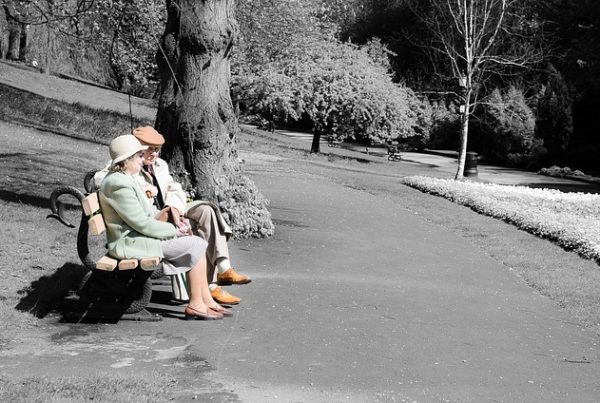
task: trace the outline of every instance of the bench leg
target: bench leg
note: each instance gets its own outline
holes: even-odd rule
[[[87,273],[82,280],[79,287],[79,293],[80,299],[83,304],[95,305],[107,310],[114,310],[123,314],[134,314],[144,310],[150,301],[152,293],[152,283],[150,277],[150,273],[139,270],[133,271],[117,271],[113,272],[91,271]]]

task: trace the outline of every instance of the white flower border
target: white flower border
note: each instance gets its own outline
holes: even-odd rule
[[[467,206],[480,213],[503,220],[531,233],[554,241],[566,249],[574,251],[585,257],[600,262],[600,195],[587,193],[566,193],[551,189],[540,189],[509,185],[503,185],[435,178],[422,176],[403,177],[402,183],[424,192],[441,196],[459,204]]]

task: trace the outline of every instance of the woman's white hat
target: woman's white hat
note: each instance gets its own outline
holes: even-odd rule
[[[132,135],[121,135],[112,140],[109,146],[109,152],[112,159],[111,165],[114,165],[132,156],[140,151],[146,150],[149,147],[142,145],[136,137]]]

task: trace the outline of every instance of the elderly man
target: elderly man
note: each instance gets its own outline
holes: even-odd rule
[[[223,218],[218,207],[209,202],[201,201],[194,201],[186,204],[187,196],[181,185],[170,175],[167,162],[159,157],[161,148],[165,141],[164,137],[151,126],[145,126],[134,129],[133,134],[142,144],[149,147],[144,152],[144,166],[139,175],[142,185],[157,211],[169,206],[174,214],[179,214],[189,219],[193,232],[207,241],[208,245],[206,250],[209,275],[213,280],[209,286],[213,299],[220,303],[232,305],[240,302],[240,298],[234,296],[223,289],[221,285],[244,284],[251,282],[250,278],[237,272],[231,265],[227,242],[232,233],[230,228]],[[174,289],[175,298],[186,300],[185,286],[180,285],[180,294]],[[98,185],[106,173],[101,171],[94,176],[94,182]]]

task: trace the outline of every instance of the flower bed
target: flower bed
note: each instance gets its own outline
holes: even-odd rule
[[[480,213],[504,220],[538,236],[555,241],[566,249],[574,251],[585,257],[600,262],[600,195],[584,193],[566,193],[550,189],[537,189],[520,186],[501,185],[443,179],[419,176],[403,178],[403,183],[424,192],[441,196],[459,204],[467,206]]]

